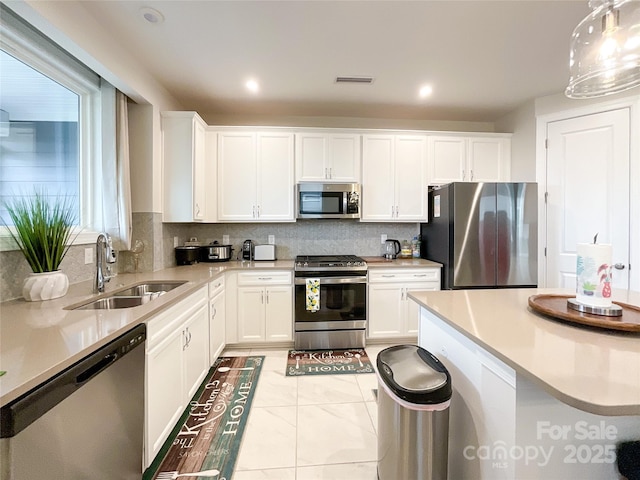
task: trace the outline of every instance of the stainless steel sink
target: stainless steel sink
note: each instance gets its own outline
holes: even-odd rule
[[[113,296],[141,296],[150,294],[167,292],[184,284],[187,281],[164,281],[162,282],[147,282],[138,284],[117,292],[114,292]]]
[[[77,309],[118,309],[135,307],[151,301],[151,296],[109,296],[111,297],[102,298],[81,306],[74,308]]]
[[[113,293],[110,296],[97,299],[79,306],[69,308],[74,310],[81,309],[115,309],[130,308],[142,305],[154,300],[163,294],[184,284],[187,281],[158,281],[156,282],[144,282],[134,285]]]

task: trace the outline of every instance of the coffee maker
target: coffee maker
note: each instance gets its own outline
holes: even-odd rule
[[[242,260],[250,261],[253,260],[254,256],[254,242],[251,240],[246,240],[243,242],[242,249]]]

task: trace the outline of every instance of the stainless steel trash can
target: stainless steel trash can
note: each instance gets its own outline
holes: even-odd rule
[[[388,348],[380,352],[377,358],[378,384],[378,476],[379,480],[447,480],[449,413],[449,406],[452,392],[450,375],[445,367],[431,353],[420,347],[412,345],[401,345]]]

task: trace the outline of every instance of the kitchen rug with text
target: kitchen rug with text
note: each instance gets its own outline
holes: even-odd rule
[[[257,385],[258,379],[265,356],[242,356],[240,357],[220,357],[216,361],[152,464],[143,475],[143,480],[166,480],[186,477],[197,478],[210,478],[214,480],[230,480],[232,475],[249,411]]]
[[[348,349],[344,350],[333,349],[329,350],[289,350],[286,371],[286,376],[316,375],[331,374],[351,374],[374,373],[374,369],[364,349]]]

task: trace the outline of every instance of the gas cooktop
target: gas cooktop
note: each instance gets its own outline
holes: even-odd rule
[[[358,270],[367,271],[367,265],[363,259],[354,255],[300,255],[295,257],[295,271],[341,270]]]

